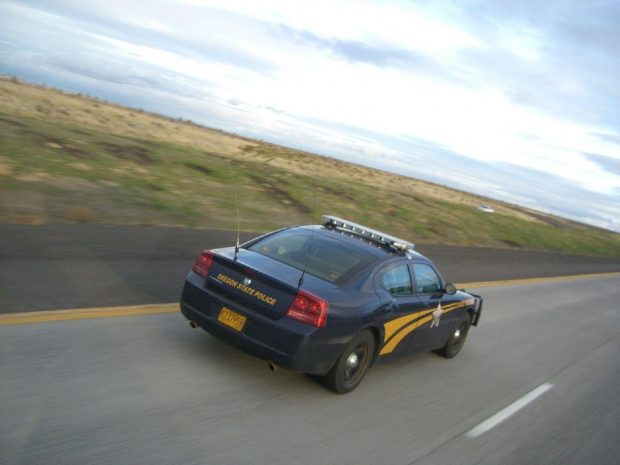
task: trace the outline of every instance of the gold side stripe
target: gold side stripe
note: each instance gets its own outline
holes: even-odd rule
[[[388,337],[388,333],[386,328],[386,335],[383,342],[388,341],[381,350],[379,356],[384,355],[392,352],[405,337],[417,328],[430,321],[434,318],[432,315],[423,318],[408,326],[407,323],[400,326],[395,330],[391,329],[390,337]],[[385,326],[403,320],[413,321],[420,316],[427,315],[437,310],[438,307],[435,308],[396,319],[387,323]],[[467,301],[459,302],[445,306],[442,306],[443,314],[448,313],[459,308],[464,307]],[[397,334],[390,339],[393,333],[397,333]]]
[[[427,316],[405,328],[388,342],[382,349],[379,355],[384,355],[392,352],[395,348],[402,340],[404,338],[413,331],[420,326],[432,320],[434,318],[431,316]]]
[[[403,316],[386,323],[384,325],[385,332],[384,341],[388,340],[397,332],[412,321],[416,320],[416,319],[433,312],[436,309],[432,309],[421,312],[419,312]]]
[[[389,340],[394,334],[411,322],[417,319],[435,311],[437,307],[431,309],[397,318],[384,324],[385,333],[384,337],[384,341]],[[473,303],[473,298],[463,302],[458,302],[441,307],[445,313],[464,306],[469,302]]]

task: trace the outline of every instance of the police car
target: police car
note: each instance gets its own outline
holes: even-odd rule
[[[288,370],[321,376],[325,385],[337,393],[347,393],[356,388],[371,365],[406,355],[434,350],[448,358],[454,357],[462,348],[471,326],[479,325],[483,298],[457,289],[445,281],[431,261],[415,251],[412,243],[334,216],[323,215],[321,225],[291,227],[264,235],[239,246],[205,251],[200,255],[186,279],[180,302],[181,312],[189,321],[192,328],[201,328],[236,347],[267,361],[272,370],[280,367]]]

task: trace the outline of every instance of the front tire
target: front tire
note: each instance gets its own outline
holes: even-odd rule
[[[368,331],[363,331],[354,337],[345,349],[334,366],[323,378],[324,385],[337,393],[342,394],[350,392],[356,388],[362,380],[370,365],[374,354],[375,341],[373,335]]]
[[[471,317],[468,311],[466,312],[456,328],[449,338],[444,347],[438,351],[440,354],[449,359],[455,357],[461,350],[465,342],[471,323]]]

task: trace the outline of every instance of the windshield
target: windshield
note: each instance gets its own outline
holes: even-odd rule
[[[329,282],[339,285],[346,281],[351,275],[375,259],[373,255],[345,243],[326,237],[319,233],[312,233],[306,230],[296,228],[282,231],[272,235],[251,245],[248,249],[294,267],[300,270],[305,270],[309,274]]]

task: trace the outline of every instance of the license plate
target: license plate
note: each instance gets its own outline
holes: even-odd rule
[[[232,328],[237,331],[241,331],[245,323],[247,318],[245,316],[241,315],[226,307],[223,307],[218,317],[218,321]]]

